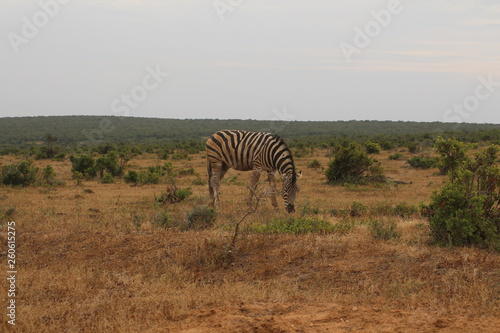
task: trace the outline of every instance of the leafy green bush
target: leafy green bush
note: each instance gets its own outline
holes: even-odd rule
[[[123,173],[124,165],[119,162],[119,157],[117,152],[113,150],[109,152],[104,156],[98,158],[95,163],[95,170],[99,173],[101,178],[103,178],[106,171],[112,176],[121,176]]]
[[[95,162],[94,158],[87,154],[83,154],[79,156],[70,156],[70,160],[72,164],[72,169],[70,170],[74,173],[77,172],[81,173],[84,177],[89,178],[94,178],[97,173],[95,166]]]
[[[435,167],[437,163],[437,161],[435,158],[422,156],[415,156],[407,160],[407,163],[412,167],[418,169],[427,169]]]
[[[108,173],[105,173],[103,177],[101,179],[101,183],[106,184],[111,184],[115,182],[115,180],[112,174]]]
[[[184,230],[198,230],[210,228],[213,226],[216,220],[217,212],[215,209],[207,206],[195,206],[192,211],[187,214],[187,221],[180,227]]]
[[[364,145],[367,153],[370,154],[379,154],[381,149],[380,145],[377,143],[372,142],[370,141],[366,141]]]
[[[391,160],[401,160],[404,156],[400,153],[394,153],[396,154],[389,155],[388,159]]]
[[[432,237],[435,243],[461,246],[476,245],[491,246],[500,251],[500,181],[500,168],[497,163],[497,157],[500,147],[495,145],[491,145],[475,155],[474,159],[467,157],[463,158],[461,154],[455,155],[456,161],[451,158],[449,162],[454,166],[449,173],[449,179],[442,189],[432,195],[430,204],[423,207],[423,214],[429,218]]]
[[[37,181],[37,175],[39,168],[32,166],[33,161],[25,160],[16,165],[6,165],[1,168],[0,177],[1,182],[5,185],[18,186],[27,186],[33,184]]]
[[[155,171],[154,169],[148,168],[148,172],[142,172],[138,173],[138,183],[143,185],[148,184],[159,184],[161,180],[161,174]]]
[[[450,172],[454,173],[457,168],[467,160],[466,154],[469,149],[465,144],[453,138],[445,140],[439,137],[436,142],[435,146],[437,151],[441,156],[437,162],[437,166],[441,174],[445,175]]]
[[[132,183],[136,186],[139,180],[139,176],[137,171],[133,170],[129,170],[127,174],[124,177],[124,181],[127,183]]]
[[[379,162],[369,157],[359,144],[351,142],[347,147],[340,147],[331,162],[330,162],[326,172],[328,183],[333,184],[356,183],[363,183],[373,181],[382,181],[386,178],[383,175],[383,170]]]
[[[56,174],[53,167],[49,165],[47,165],[43,170],[41,180],[41,184],[46,185],[56,186],[60,185],[64,185],[64,182],[56,179]]]
[[[382,149],[387,151],[395,148],[396,146],[394,142],[389,140],[382,140],[378,143],[380,143],[380,146]]]
[[[67,155],[63,152],[56,154],[54,157],[55,160],[58,161],[63,161],[66,156]]]
[[[265,225],[257,225],[252,227],[253,230],[259,233],[270,234],[293,234],[316,233],[329,233],[335,231],[335,226],[325,220],[317,218],[296,217],[289,217],[285,218],[275,218]]]
[[[171,153],[172,152],[168,149],[163,149],[159,151],[158,156],[159,159],[166,160],[168,159]]]

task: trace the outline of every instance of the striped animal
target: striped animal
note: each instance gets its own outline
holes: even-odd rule
[[[209,191],[213,207],[217,207],[219,203],[219,188],[221,179],[230,168],[241,171],[251,171],[249,203],[254,195],[262,170],[268,173],[268,180],[271,187],[271,199],[273,207],[278,208],[275,173],[280,173],[283,181],[282,194],[286,208],[289,213],[295,211],[294,205],[298,189],[297,180],[302,176],[302,171],[296,172],[291,151],[280,137],[269,133],[251,132],[240,130],[224,130],[215,133],[207,140],[206,144]]]

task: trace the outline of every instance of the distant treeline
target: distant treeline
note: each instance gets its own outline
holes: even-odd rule
[[[500,124],[481,124],[426,122],[360,121],[289,121],[228,120],[208,119],[169,119],[102,116],[41,116],[39,117],[22,117],[0,118],[0,148],[6,149],[27,147],[38,144],[46,144],[48,134],[55,139],[54,144],[70,147],[85,145],[94,146],[112,143],[131,145],[178,145],[195,142],[204,142],[209,135],[221,129],[239,129],[270,132],[281,135],[290,146],[327,146],[340,139],[386,143],[386,146],[402,146],[414,141],[433,140],[439,136],[446,137],[454,137],[465,142],[476,142],[487,141],[500,142]]]

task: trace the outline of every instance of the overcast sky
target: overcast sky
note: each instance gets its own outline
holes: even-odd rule
[[[106,115],[172,118],[215,118],[309,120],[382,120],[483,122],[500,123],[500,1],[496,0],[307,0],[177,0],[0,0],[0,117],[47,115]]]

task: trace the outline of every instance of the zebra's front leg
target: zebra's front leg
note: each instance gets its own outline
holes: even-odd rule
[[[257,196],[256,192],[258,183],[261,173],[261,171],[255,170],[253,170],[250,177],[249,191],[249,195],[247,203],[249,204],[247,205],[251,205],[252,201],[254,195]]]
[[[278,208],[278,204],[276,196],[277,192],[276,181],[276,177],[274,172],[268,172],[268,181],[270,186],[270,190],[271,202],[273,206],[277,211]]]

